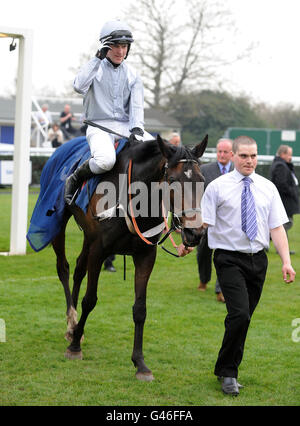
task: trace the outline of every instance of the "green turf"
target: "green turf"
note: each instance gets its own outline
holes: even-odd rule
[[[102,272],[100,279],[97,304],[88,319],[82,346],[84,361],[70,361],[63,358],[68,343],[63,339],[66,328],[64,295],[62,287],[56,276],[54,252],[51,247],[35,254],[29,246],[27,256],[0,256],[0,317],[6,324],[6,342],[0,342],[0,405],[93,405],[132,406],[265,405],[300,405],[300,371],[299,364],[300,342],[292,341],[292,320],[300,317],[300,293],[299,278],[290,286],[282,281],[280,260],[272,245],[269,254],[269,269],[261,301],[253,317],[246,344],[244,359],[240,368],[239,380],[245,386],[237,398],[223,395],[213,371],[224,330],[225,305],[216,301],[214,291],[215,273],[206,293],[197,291],[198,278],[195,252],[181,259],[176,259],[159,249],[157,261],[148,286],[147,315],[144,340],[145,361],[156,378],[151,384],[136,381],[131,356],[133,341],[132,307],[134,298],[133,281],[134,270],[131,258],[127,257],[127,280],[123,281],[123,258],[118,255],[115,264],[118,273]],[[10,204],[12,196],[0,193],[0,251],[9,251]],[[72,269],[81,246],[82,234],[72,219],[68,226],[67,253]],[[297,252],[292,258],[295,270],[299,269],[300,249],[300,217],[296,215],[294,226],[290,232],[290,246]],[[29,198],[29,216],[38,196],[31,194]],[[84,280],[80,297],[81,301],[85,286]]]

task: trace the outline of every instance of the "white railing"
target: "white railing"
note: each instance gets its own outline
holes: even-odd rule
[[[50,157],[55,150],[55,148],[49,147],[30,147],[30,156],[41,156]],[[6,144],[0,143],[0,156],[12,156],[14,152],[14,144]],[[269,155],[258,155],[258,164],[262,165],[263,164],[271,164],[275,156]],[[201,158],[201,162],[205,163],[206,162],[211,162],[216,161],[216,153],[205,153]],[[292,157],[292,163],[296,166],[300,166],[300,157]]]
[[[36,146],[37,148],[42,147],[44,143],[48,141],[48,130],[50,122],[47,116],[41,108],[38,103],[35,97],[32,97],[32,104],[35,106],[36,110],[32,110],[31,115],[32,120],[34,124],[34,126],[31,135],[31,144]],[[39,118],[42,118],[42,122],[39,121]]]
[[[49,147],[30,147],[30,156],[41,156],[50,157],[55,150],[55,148]],[[0,143],[0,156],[13,156],[14,154],[14,146],[15,145],[11,144]]]

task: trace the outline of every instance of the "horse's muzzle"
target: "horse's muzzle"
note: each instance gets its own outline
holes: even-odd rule
[[[201,228],[183,228],[181,233],[182,239],[182,241],[185,246],[192,247],[197,246],[199,243],[201,238],[205,231],[203,227],[199,227]]]

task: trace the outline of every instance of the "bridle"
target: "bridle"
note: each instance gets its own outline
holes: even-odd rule
[[[174,248],[178,248],[171,235],[176,229],[182,230],[183,228],[180,216],[184,215],[191,212],[198,212],[202,210],[200,208],[190,209],[186,209],[181,211],[177,213],[171,212],[173,215],[171,228],[169,228],[165,213],[163,203],[162,206],[162,213],[165,225],[167,231],[163,238],[155,243],[148,240],[141,232],[138,227],[134,214],[132,206],[131,182],[132,180],[132,170],[133,162],[130,158],[128,168],[128,187],[129,205],[130,213],[134,229],[137,234],[147,245],[156,246],[161,245],[162,249],[163,249],[170,254],[176,257],[180,256],[171,252],[161,244],[169,237],[171,241]],[[164,171],[163,180],[168,184],[168,174],[167,172],[169,168],[168,162],[166,162],[164,166]],[[181,159],[176,162],[179,163],[184,163],[191,162],[195,163],[199,165],[198,161],[194,159]]]
[[[185,209],[180,211],[176,213],[172,211],[171,212],[175,218],[176,222],[176,225],[174,230],[177,229],[182,229],[182,225],[181,221],[179,217],[182,216],[186,215],[187,213],[200,212],[201,212],[201,208],[194,208],[192,209]],[[190,158],[192,159],[182,159],[177,161],[177,163],[187,163],[191,162],[196,164],[199,165],[199,163],[197,160]],[[164,179],[166,183],[168,183],[167,176],[167,171],[169,167],[167,162],[166,161],[164,168]]]

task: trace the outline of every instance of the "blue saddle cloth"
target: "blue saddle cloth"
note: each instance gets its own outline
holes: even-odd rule
[[[31,247],[38,252],[47,246],[61,230],[63,216],[65,208],[64,195],[64,187],[66,178],[75,171],[76,168],[91,156],[89,146],[87,142],[86,137],[82,136],[73,139],[65,143],[56,149],[43,168],[40,180],[40,193],[31,218],[27,235],[27,239]],[[76,199],[76,203],[85,213],[89,202],[89,194],[92,195],[101,179],[101,175],[97,175],[89,180],[89,190],[86,184]],[[128,139],[120,139],[116,147],[117,154],[122,150]]]

